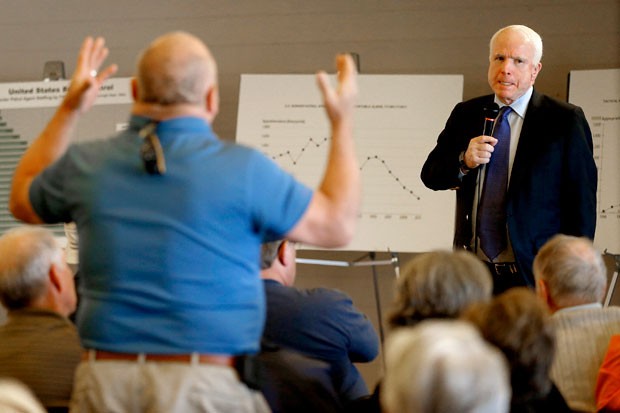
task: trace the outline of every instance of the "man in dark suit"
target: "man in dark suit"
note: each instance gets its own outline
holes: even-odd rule
[[[457,104],[439,137],[436,146],[429,155],[422,169],[421,177],[426,186],[434,190],[457,189],[456,225],[454,247],[472,250],[487,263],[494,277],[494,294],[518,285],[534,286],[532,262],[539,248],[553,235],[559,233],[593,238],[595,229],[597,172],[592,153],[593,149],[591,133],[581,108],[554,99],[536,92],[533,86],[541,69],[542,41],[538,34],[526,26],[513,25],[503,28],[494,34],[490,42],[488,81],[494,93]],[[483,130],[486,109],[496,104],[503,109],[499,113],[507,112],[509,143],[505,143],[507,175],[504,179],[506,188],[485,196],[502,195],[497,202],[491,222],[498,223],[495,233],[499,234],[496,252],[485,252],[486,233],[480,230],[480,222],[490,209],[480,202],[484,199],[485,181],[491,181],[487,172],[498,157],[498,140]],[[499,128],[500,115],[495,129]]]
[[[294,287],[296,276],[296,252],[293,243],[287,240],[263,243],[261,254],[261,276],[264,285],[267,311],[263,339],[284,348],[296,351],[306,356],[329,363],[332,380],[341,403],[345,405],[353,400],[369,395],[367,385],[354,363],[370,362],[375,359],[379,351],[379,339],[370,320],[354,306],[351,298],[343,292],[333,289],[324,288],[300,289]]]

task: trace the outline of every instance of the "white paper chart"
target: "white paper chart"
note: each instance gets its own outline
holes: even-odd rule
[[[433,191],[426,188],[419,177],[422,166],[455,104],[462,100],[463,77],[459,75],[360,75],[359,80],[360,93],[356,107],[354,136],[362,181],[363,198],[356,237],[346,250],[377,251],[420,252],[440,248],[450,249],[452,245],[454,222],[455,194],[451,191]],[[313,188],[317,187],[321,179],[329,145],[329,126],[314,75],[242,75],[237,128],[237,142],[256,147],[296,177]]]
[[[606,70],[570,71],[569,102],[583,108],[592,132],[594,148],[594,155],[598,170],[597,217],[597,225],[594,243],[598,249],[614,254],[620,254],[620,69],[610,69]]]
[[[13,172],[19,160],[29,144],[38,136],[54,113],[58,105],[62,100],[69,85],[69,80],[35,82],[0,83],[0,233],[19,224],[9,212],[7,204]],[[130,86],[130,78],[114,78],[107,80],[101,88],[99,96],[91,110],[82,117],[75,130],[73,141],[77,142],[108,137],[127,125],[132,100]],[[63,225],[52,225],[51,230],[58,236],[64,235]]]

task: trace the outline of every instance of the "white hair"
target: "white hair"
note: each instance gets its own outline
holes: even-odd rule
[[[35,299],[44,293],[47,284],[48,274],[52,265],[60,263],[62,258],[62,250],[51,232],[43,227],[31,226],[23,226],[8,230],[0,238],[0,300],[7,309],[19,309],[27,306]]]
[[[511,25],[500,29],[491,37],[489,44],[489,57],[491,61],[493,58],[493,47],[498,36],[507,31],[516,32],[528,43],[532,45],[534,49],[533,64],[536,65],[541,61],[543,53],[543,43],[540,35],[529,27],[522,25]]]
[[[594,247],[591,241],[587,238],[558,234],[547,241],[539,251],[533,263],[533,271],[536,279],[544,281],[550,296],[557,305],[563,307],[565,302],[572,306],[576,302],[585,303],[601,302],[604,296],[607,283],[606,267],[600,254]]]
[[[497,413],[508,412],[511,392],[507,362],[499,350],[486,343],[475,328],[468,322],[457,320],[429,320],[421,323],[414,327],[404,327],[393,332],[386,343],[386,372],[380,393],[382,409],[390,413],[414,413],[447,412],[476,413]]]
[[[31,390],[24,383],[12,378],[2,378],[0,381],[0,410],[4,413],[46,413],[44,408]]]

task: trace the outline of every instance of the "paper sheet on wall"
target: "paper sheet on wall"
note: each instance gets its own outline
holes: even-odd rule
[[[7,203],[13,171],[26,148],[41,132],[62,100],[69,85],[69,80],[52,81],[0,83],[0,233],[19,224],[8,211]],[[132,100],[130,88],[130,78],[113,78],[106,81],[102,86],[99,96],[91,110],[82,116],[76,128],[73,141],[77,142],[96,139],[105,138],[126,127]],[[62,225],[48,226],[59,237],[65,236]]]
[[[451,249],[454,226],[455,193],[451,191],[436,192],[425,188],[419,177],[422,166],[455,104],[462,100],[463,77],[459,75],[359,75],[360,92],[356,108],[354,135],[362,180],[363,196],[356,237],[346,250],[377,251],[420,252],[440,248]],[[242,75],[237,126],[237,142],[256,147],[300,180],[313,188],[318,187],[325,165],[330,138],[329,126],[314,75]]]
[[[620,69],[609,69],[605,70],[570,71],[569,102],[582,107],[592,132],[594,149],[594,155],[598,171],[597,212],[597,225],[594,242],[596,247],[601,251],[606,251],[613,254],[620,254]]]

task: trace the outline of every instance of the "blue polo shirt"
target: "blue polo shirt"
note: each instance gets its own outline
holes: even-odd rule
[[[140,156],[141,139],[137,132],[149,122],[147,118],[131,117],[129,129],[110,139],[72,145],[63,157],[36,178],[30,187],[30,200],[37,214],[47,223],[75,221],[78,227],[81,283],[79,291],[81,300],[77,323],[84,347],[119,352],[141,352],[170,354],[191,352],[236,354],[257,351],[264,322],[264,296],[259,276],[259,255],[261,242],[283,236],[298,222],[310,202],[313,192],[256,150],[219,140],[205,121],[198,118],[177,118],[159,123],[156,130],[165,154],[167,172],[161,176],[146,174]]]

